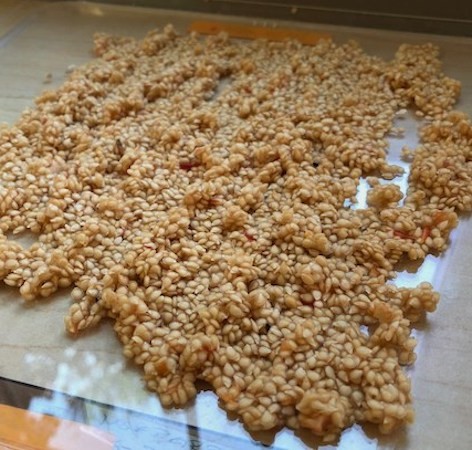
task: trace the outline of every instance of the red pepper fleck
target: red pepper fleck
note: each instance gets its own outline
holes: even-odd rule
[[[421,238],[422,243],[423,241],[424,243],[429,236],[430,236],[431,232],[431,228],[429,227],[425,227],[423,230]]]
[[[448,213],[444,211],[438,211],[434,213],[432,219],[433,225],[437,225],[442,222],[449,219],[449,213]]]
[[[399,237],[403,239],[413,239],[413,237],[408,234],[398,230],[394,230],[393,234],[395,235],[393,236]]]
[[[248,232],[246,231],[243,232],[243,233],[246,238],[250,241],[251,241],[251,242],[256,240],[254,236]]]
[[[197,161],[190,161],[188,162],[180,162],[179,167],[183,170],[190,171],[192,168],[200,166],[200,163]]]

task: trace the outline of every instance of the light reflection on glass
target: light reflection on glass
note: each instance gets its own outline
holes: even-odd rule
[[[167,450],[182,449],[220,450],[233,449],[249,450],[265,447],[253,440],[238,421],[229,419],[224,411],[219,408],[217,396],[212,391],[204,390],[198,395],[196,403],[183,410],[177,410],[180,414],[179,421],[166,418],[167,410],[160,409],[152,414],[148,414],[103,404],[77,397],[73,397],[56,391],[46,391],[42,393],[40,388],[33,388],[41,393],[30,398],[29,409],[37,413],[53,415],[62,419],[79,422],[102,430],[113,435],[116,440],[115,449],[155,449],[157,443]],[[368,438],[360,425],[344,430],[337,447],[329,445],[320,445],[319,450],[330,450],[336,448],[340,450],[355,449],[377,450],[377,440]],[[267,433],[270,444],[264,448],[292,450],[312,448],[301,441],[291,430],[283,429],[270,437]],[[77,352],[73,349],[67,349],[69,364],[62,363],[57,374],[56,386],[62,386],[80,381],[78,374],[72,363],[77,357]],[[103,386],[96,378],[102,372],[101,368],[90,378],[83,380],[81,389],[91,388],[92,383]],[[93,365],[94,358],[84,356],[83,360]],[[107,388],[114,389],[113,383],[106,383]],[[119,389],[113,391],[113,395],[120,395]],[[38,363],[41,359],[29,358]],[[224,434],[220,432],[215,430],[224,430]]]
[[[54,417],[0,404],[0,449],[27,449],[50,450],[81,450],[85,448],[89,450],[109,450],[113,448],[114,439],[112,435],[101,430],[76,422],[60,420]]]
[[[378,447],[378,440],[369,438],[365,433],[363,429],[358,425],[354,425],[354,426],[346,430],[342,433],[341,438],[337,447],[330,447],[333,449],[337,448],[337,450],[376,450]],[[321,450],[325,450],[325,447],[319,449]],[[328,450],[327,446],[326,450]]]
[[[379,179],[380,184],[395,184],[399,186],[401,191],[405,196],[407,192],[409,171],[410,163],[405,161],[401,157],[401,152],[403,147],[407,146],[414,149],[419,143],[417,132],[418,127],[421,126],[421,122],[410,110],[405,115],[397,116],[393,126],[404,128],[404,134],[401,136],[387,136],[388,146],[388,150],[386,159],[388,164],[402,167],[404,171],[403,175],[395,178],[394,180],[389,180]],[[367,191],[371,188],[364,177],[360,177],[355,203],[346,200],[345,206],[354,210],[366,208]],[[404,198],[399,204],[403,205]]]

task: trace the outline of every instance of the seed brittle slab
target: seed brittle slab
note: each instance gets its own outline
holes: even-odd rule
[[[459,94],[459,83],[442,75],[435,46],[401,46],[392,62],[366,55],[354,41],[339,46],[328,40],[309,47],[293,42],[232,42],[223,35],[202,40],[194,35],[178,36],[171,27],[148,34],[143,40],[96,35],[96,59],[74,71],[59,89],[43,93],[13,127],[0,131],[0,277],[8,285],[17,286],[25,300],[48,296],[61,287],[74,286],[66,328],[75,334],[111,316],[126,356],[142,366],[148,388],[157,392],[164,406],[184,405],[196,395],[196,380],[210,382],[227,410],[236,412],[249,429],[264,430],[276,427],[307,428],[329,440],[354,422],[373,422],[385,433],[413,420],[410,382],[401,367],[415,361],[412,325],[435,309],[439,296],[426,282],[411,290],[386,283],[395,277],[395,265],[404,257],[415,260],[444,251],[459,212],[472,209],[471,123],[464,114],[450,111]],[[372,177],[367,208],[354,210],[344,205],[355,197],[360,178],[373,175],[390,180],[403,171],[387,163],[388,137],[397,110],[414,105],[429,121],[421,130],[421,147],[404,153],[413,160],[406,199],[395,184],[381,184]],[[38,235],[38,242],[25,250],[5,235],[28,230]]]

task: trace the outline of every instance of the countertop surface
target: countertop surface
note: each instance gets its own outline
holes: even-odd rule
[[[297,434],[287,429],[271,435],[250,434],[235,420],[231,420],[219,406],[215,394],[205,390],[199,393],[195,402],[186,409],[164,410],[155,395],[144,389],[139,369],[125,361],[110,322],[76,339],[70,338],[64,330],[63,321],[70,304],[69,291],[65,290],[44,301],[25,305],[16,290],[0,286],[0,377],[11,379],[198,427],[249,441],[240,448],[251,448],[260,441],[285,449],[312,448],[317,444],[308,434]],[[411,286],[424,280],[432,282],[442,296],[438,308],[418,330],[417,361],[409,371],[412,378],[416,420],[413,425],[387,438],[357,426],[345,432],[337,448],[344,449],[463,449],[472,448],[470,421],[472,414],[472,310],[469,304],[472,281],[470,270],[472,262],[472,220],[463,216],[459,226],[453,233],[449,250],[439,258],[429,257],[416,273],[401,273],[395,283]],[[92,35],[96,30],[141,37],[150,29],[170,22],[183,30],[194,17],[204,16],[155,10],[77,2],[66,2],[2,1],[0,7],[0,122],[12,123],[43,89],[60,85],[65,78],[68,66],[82,64],[91,58]],[[368,53],[390,59],[401,43],[431,42],[440,45],[445,74],[462,81],[462,94],[456,108],[472,115],[472,39],[352,28],[302,24],[302,28],[329,32],[338,43],[355,38]],[[399,149],[404,145],[414,146],[417,142],[415,121],[406,123],[406,135],[401,139],[392,139],[391,161],[398,159]]]

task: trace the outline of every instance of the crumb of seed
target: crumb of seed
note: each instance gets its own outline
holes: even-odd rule
[[[403,137],[405,132],[405,129],[400,127],[394,127],[389,131],[389,135],[393,137]]]
[[[401,159],[406,162],[410,162],[410,164],[413,159],[414,155],[414,149],[412,149],[406,146],[404,146],[401,150]]]
[[[367,202],[368,206],[379,209],[392,208],[396,207],[398,202],[404,197],[398,185],[390,184],[386,185],[376,185],[371,189],[367,193]]]
[[[164,406],[186,405],[196,394],[196,380],[210,382],[226,409],[239,415],[248,428],[260,431],[277,427],[306,428],[327,440],[334,439],[353,422],[372,422],[385,434],[414,419],[410,383],[402,367],[415,361],[412,325],[435,308],[440,297],[427,282],[409,290],[389,283],[402,256],[417,261],[447,249],[449,232],[457,225],[457,212],[472,210],[471,123],[467,115],[451,110],[459,94],[460,84],[441,73],[437,47],[427,44],[422,46],[402,45],[390,63],[368,55],[354,42],[338,45],[326,40],[310,47],[293,42],[232,42],[225,34],[202,39],[195,35],[179,36],[170,26],[138,40],[97,34],[94,41],[97,59],[72,71],[63,86],[43,93],[14,126],[0,129],[0,278],[8,285],[17,287],[25,300],[47,297],[60,288],[71,286],[73,304],[65,321],[68,332],[76,334],[110,316],[126,356],[142,367],[147,386],[158,394]],[[402,152],[412,160],[408,192],[401,207],[402,194],[396,185],[379,183],[402,174],[403,168],[387,165],[388,135],[400,133],[392,127],[396,116],[405,114],[407,107],[430,119],[421,127],[419,148]],[[362,176],[369,182],[368,208],[354,210],[344,206],[347,199],[353,199]],[[5,236],[27,230],[38,235],[38,242],[26,250]],[[220,92],[221,80],[230,80]]]
[[[71,64],[66,68],[65,72],[66,74],[70,74],[71,73],[75,70],[77,66],[73,64]]]
[[[44,81],[43,79],[43,84],[50,84],[52,81],[53,77],[52,73],[47,73],[45,76]]]
[[[395,114],[399,119],[404,118],[404,115],[405,117],[407,113],[407,109],[403,109],[405,108],[398,110]]]
[[[380,181],[378,177],[373,176],[369,176],[365,178],[370,187],[380,186]]]

